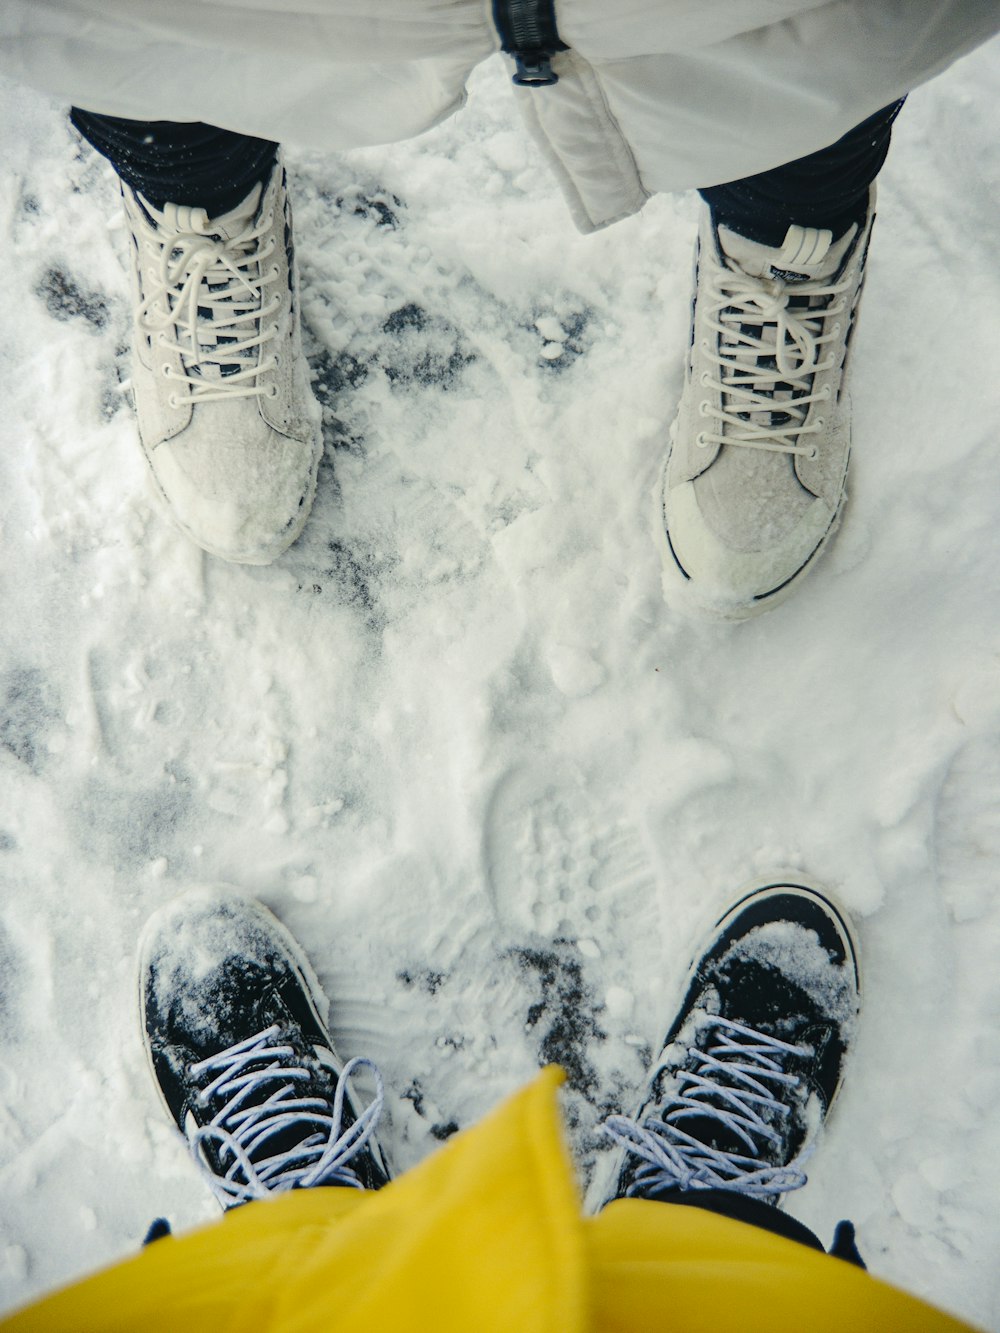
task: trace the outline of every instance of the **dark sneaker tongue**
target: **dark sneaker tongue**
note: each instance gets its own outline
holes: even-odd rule
[[[244,200],[231,210],[215,217],[210,217],[204,208],[169,203],[165,204],[162,211],[156,210],[143,199],[143,205],[161,230],[167,232],[215,236],[222,240],[231,240],[241,232],[256,214],[263,188],[261,184],[256,184]]]
[[[250,1150],[250,1158],[256,1167],[261,1168],[267,1160],[300,1149],[306,1141],[318,1135],[320,1139],[316,1150],[322,1151],[328,1132],[323,1125],[300,1119],[296,1123],[266,1137]],[[261,1095],[252,1103],[245,1103],[246,1109],[250,1109],[251,1105],[259,1105],[280,1089],[279,1081],[269,1081],[261,1087]],[[217,1148],[224,1171],[232,1165],[233,1156],[227,1149]],[[309,1096],[307,1085],[297,1083],[294,1088],[295,1098]],[[245,1182],[245,1174],[241,1168],[237,1168],[236,1178]],[[304,1157],[297,1165],[300,1169],[307,1164]],[[275,1118],[280,1113],[276,1109]],[[262,1122],[261,1129],[266,1128]]]
[[[691,1113],[690,1116],[673,1115],[671,1122],[675,1127],[707,1147],[714,1149],[722,1153],[751,1158],[755,1155],[745,1141],[721,1122],[713,1117]],[[763,1158],[761,1164],[767,1164],[767,1159]]]

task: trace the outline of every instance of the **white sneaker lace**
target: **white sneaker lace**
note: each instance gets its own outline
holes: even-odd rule
[[[716,366],[715,372],[703,372],[700,384],[720,395],[721,408],[706,398],[700,405],[701,416],[715,419],[716,429],[700,432],[695,440],[699,448],[727,445],[816,458],[815,445],[803,438],[823,431],[823,417],[807,422],[811,405],[831,398],[830,384],[813,393],[815,373],[833,368],[843,325],[836,319],[847,309],[843,295],[855,282],[850,267],[839,282],[758,278],[708,262],[705,266],[708,323],[716,336],[714,349],[708,338],[702,340],[701,351]],[[800,298],[804,304],[791,305],[792,298]]]
[[[364,1188],[349,1164],[371,1139],[383,1107],[384,1089],[380,1072],[370,1060],[354,1058],[346,1064],[339,1076],[333,1102],[314,1096],[297,1096],[295,1084],[312,1080],[315,1074],[297,1064],[292,1046],[279,1043],[280,1028],[275,1025],[190,1067],[191,1076],[215,1075],[199,1094],[200,1105],[208,1107],[215,1097],[224,1102],[209,1124],[198,1128],[189,1138],[193,1156],[208,1176],[212,1190],[224,1208],[295,1188],[308,1188],[322,1184]],[[376,1085],[375,1098],[345,1130],[343,1126],[345,1097],[351,1076],[363,1066],[372,1070]],[[278,1135],[288,1142],[288,1131],[302,1132],[293,1145],[268,1154],[269,1143]],[[213,1144],[221,1162],[233,1158],[221,1176],[211,1164],[204,1149]]]
[[[678,1088],[660,1109],[664,1114],[646,1116],[641,1123],[626,1116],[611,1116],[604,1123],[603,1130],[616,1144],[643,1160],[626,1192],[630,1197],[660,1190],[730,1189],[765,1201],[806,1184],[805,1174],[791,1167],[760,1165],[759,1156],[761,1144],[781,1142],[781,1135],[763,1118],[761,1111],[787,1117],[791,1107],[773,1096],[772,1086],[795,1088],[801,1079],[783,1071],[782,1062],[788,1055],[808,1056],[809,1052],[717,1015],[706,1019],[706,1032],[717,1029],[715,1044],[697,1052],[697,1068],[676,1073]],[[686,1132],[678,1123],[694,1117],[715,1122],[747,1146],[748,1154],[719,1149]]]
[[[272,235],[261,246],[260,239],[270,228],[272,219],[264,212],[256,221],[252,217],[238,233],[229,239],[210,233],[212,223],[203,209],[177,210],[187,224],[177,231],[155,226],[139,210],[136,224],[148,242],[159,248],[159,261],[152,273],[147,273],[148,291],[135,317],[140,330],[151,335],[158,346],[177,352],[183,360],[180,372],[165,361],[160,369],[166,378],[186,384],[193,403],[263,395],[276,396],[276,385],[268,392],[258,378],[279,363],[276,355],[253,355],[256,348],[264,348],[279,333],[279,324],[266,321],[283,303],[278,292],[265,304],[265,289],[281,276],[277,265],[264,266],[277,244]],[[169,405],[178,406],[178,399],[172,393]]]

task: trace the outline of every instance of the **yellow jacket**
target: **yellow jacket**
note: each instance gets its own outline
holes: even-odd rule
[[[378,1194],[333,1188],[297,1191],[239,1209],[186,1236],[161,1239],[133,1257],[1,1321],[0,1333],[177,1333],[209,1328],[214,1333],[422,1333],[645,1333],[674,1329],[689,1333],[803,1333],[956,1333],[969,1327],[891,1288],[852,1266],[767,1232],[700,1210],[632,1200],[616,1202],[595,1218],[582,1219],[554,1096],[560,1073],[551,1068],[480,1123]]]

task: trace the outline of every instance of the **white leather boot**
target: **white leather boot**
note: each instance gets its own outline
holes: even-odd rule
[[[283,168],[279,159],[269,180],[229,213],[210,219],[204,209],[168,204],[160,211],[122,186],[131,247],[134,312],[133,387],[141,441],[157,487],[181,529],[204,550],[229,561],[268,564],[299,536],[311,508],[322,449],[319,408],[310,391],[307,366],[301,348],[290,219]]]
[[[682,398],[673,428],[663,487],[663,520],[667,543],[665,563],[688,605],[723,618],[741,620],[778,604],[808,571],[836,528],[844,500],[851,435],[845,372],[848,345],[854,329],[874,211],[874,188],[865,223],[833,242],[831,232],[792,226],[781,248],[770,248],[713,224],[707,207],[701,225],[691,348]]]

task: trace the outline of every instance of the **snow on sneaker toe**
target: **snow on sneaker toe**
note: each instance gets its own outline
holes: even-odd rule
[[[854,227],[834,243],[830,232],[791,226],[781,249],[764,246],[714,224],[705,208],[700,232],[695,308],[688,368],[663,480],[661,521],[668,575],[684,586],[689,602],[722,618],[743,619],[776,605],[808,570],[836,528],[844,500],[850,445],[850,404],[845,375],[847,351],[863,283],[864,262],[874,214],[872,202],[863,228]]]
[[[301,349],[288,204],[283,168],[279,160],[265,189],[258,185],[235,210],[211,220],[202,209],[167,204],[160,211],[123,186],[123,195],[131,245],[134,314],[133,385],[140,437],[155,483],[179,526],[198,546],[226,560],[255,564],[269,563],[299,536],[312,504],[321,452],[319,410],[308,386],[308,371]]]

